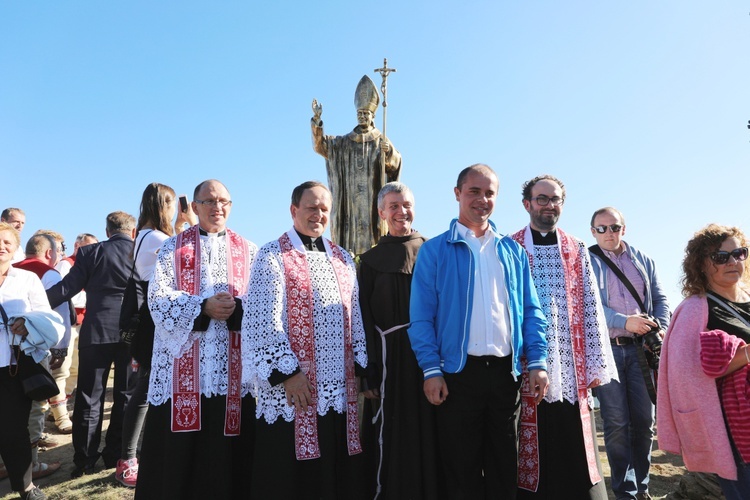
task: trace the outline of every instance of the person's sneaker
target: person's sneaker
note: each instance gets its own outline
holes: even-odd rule
[[[35,487],[30,490],[25,492],[20,493],[20,498],[23,500],[46,500],[48,497],[37,487]]]
[[[57,446],[59,445],[59,442],[54,439],[48,434],[44,433],[41,437],[37,443],[38,448],[43,451]]]
[[[128,460],[118,460],[115,473],[115,479],[121,484],[126,487],[135,488],[136,486],[138,474],[138,461],[136,457]]]
[[[61,462],[53,462],[47,463],[39,462],[35,462],[32,467],[32,479],[35,480],[48,476],[58,471],[61,466]]]

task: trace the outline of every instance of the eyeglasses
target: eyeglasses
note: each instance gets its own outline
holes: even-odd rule
[[[622,230],[623,226],[621,225],[616,224],[612,224],[610,225],[605,225],[593,226],[592,229],[594,229],[597,233],[601,234],[605,234],[607,230],[608,227],[612,233],[618,233]]]
[[[729,252],[725,251],[716,251],[708,255],[714,263],[719,264],[726,264],[729,260],[730,257],[732,257],[738,262],[746,260],[748,256],[748,247],[742,247],[733,250]]]
[[[231,200],[219,199],[215,199],[211,200],[193,200],[198,204],[205,206],[214,207],[218,207],[223,208],[227,206],[231,206],[232,202]]]
[[[65,243],[63,242],[61,242],[61,249],[63,253],[65,253],[67,249]]]
[[[540,206],[547,206],[550,202],[554,206],[561,206],[564,202],[564,198],[557,196],[550,198],[544,195],[540,195],[534,198],[530,198],[534,201]]]

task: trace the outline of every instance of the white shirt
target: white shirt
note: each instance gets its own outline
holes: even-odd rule
[[[156,263],[158,253],[164,243],[170,236],[158,230],[146,229],[141,229],[136,237],[134,252],[138,251],[135,262],[135,266],[142,281],[151,281]]]
[[[86,293],[83,289],[71,299],[72,303],[75,308],[86,308]],[[57,271],[58,271],[63,279],[70,271],[72,265],[69,261],[62,259],[55,267]]]
[[[63,338],[53,348],[60,349],[69,348],[71,333],[70,308],[69,307],[68,301],[65,301],[53,310],[62,318],[65,331]],[[60,272],[56,270],[50,270],[45,273],[41,279],[44,289],[47,290],[62,280],[62,277]]]
[[[26,257],[24,249],[19,245],[11,261],[11,264],[15,264],[15,263],[23,261]]]
[[[474,232],[457,222],[458,233],[466,240],[472,253],[475,264],[472,309],[469,328],[468,354],[472,356],[484,356],[488,355],[502,357],[512,354],[510,324],[508,308],[508,299],[504,268],[496,253],[495,238],[499,236],[489,226],[482,237],[475,237]]]
[[[5,310],[8,317],[17,316],[30,311],[51,311],[44,287],[36,274],[28,271],[11,267],[5,280],[0,287],[0,302]],[[9,335],[2,320],[0,318],[0,368],[7,367],[10,363]]]

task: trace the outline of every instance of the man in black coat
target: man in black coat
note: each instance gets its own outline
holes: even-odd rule
[[[133,266],[132,254],[135,231],[135,218],[127,213],[119,211],[108,214],[106,231],[108,240],[80,248],[74,265],[61,282],[46,291],[52,308],[70,299],[84,288],[87,293],[87,312],[80,329],[79,346],[79,371],[73,418],[73,431],[72,435],[75,467],[70,476],[75,478],[95,471],[95,464],[101,454],[106,468],[114,468],[121,453],[121,441],[123,413],[127,398],[126,394],[130,358],[127,345],[120,342],[119,327],[119,318],[123,294]],[[113,362],[115,371],[112,411],[104,448],[100,455],[99,448],[107,381]]]

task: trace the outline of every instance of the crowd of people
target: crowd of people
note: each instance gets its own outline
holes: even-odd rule
[[[746,270],[747,239],[739,228],[709,224],[688,242],[683,263],[683,302],[672,315],[653,260],[625,241],[625,216],[615,207],[600,208],[591,217],[592,247],[558,227],[567,196],[562,180],[543,174],[523,183],[521,200],[530,224],[509,236],[500,235],[491,219],[500,184],[495,171],[478,163],[459,172],[454,192],[459,211],[444,233],[428,239],[414,229],[415,197],[406,185],[389,181],[377,194],[377,213],[389,230],[372,248],[356,257],[326,237],[333,195],[323,183],[307,180],[291,192],[292,227],[261,248],[227,227],[233,201],[227,187],[217,180],[202,181],[182,204],[171,187],[153,182],[143,192],[139,217],[116,211],[106,217],[107,239],[99,243],[91,234],[81,233],[69,258],[59,233],[39,230],[20,251],[25,214],[17,207],[4,210],[0,223],[0,402],[0,473],[25,500],[47,498],[32,481],[58,471],[60,463],[41,463],[37,454],[48,406],[57,431],[73,434],[73,478],[98,471],[99,458],[123,486],[135,488],[135,499],[192,498],[355,499],[608,498],[596,443],[594,396],[599,400],[612,489],[617,499],[648,499],[655,416],[658,412],[660,447],[682,455],[689,470],[717,473],[727,499],[750,498],[750,406],[747,395],[750,372],[750,271]],[[54,377],[61,393],[45,403],[28,399],[17,375],[24,344],[41,329],[37,315],[47,319],[53,332],[41,360]],[[133,279],[143,294],[134,335],[121,338],[120,316],[125,290]],[[109,426],[101,448],[106,386],[114,366],[114,391]],[[72,419],[65,401],[76,387]]]

